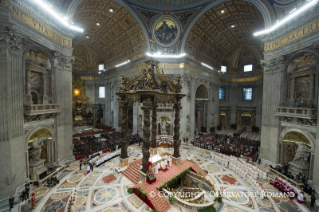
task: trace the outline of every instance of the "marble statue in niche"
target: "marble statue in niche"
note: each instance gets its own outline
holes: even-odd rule
[[[310,154],[309,149],[306,145],[302,144],[299,144],[297,149],[296,152],[295,156],[292,162],[293,163],[304,166],[305,166],[309,163],[307,161]]]
[[[167,129],[168,123],[167,125],[165,118],[161,123],[161,133],[162,135],[166,135],[167,133]]]
[[[38,137],[33,139],[35,140],[32,142],[31,143],[31,149],[29,151],[29,157],[30,161],[36,161],[40,160],[41,153],[42,149],[42,146],[44,142],[47,138],[45,137]]]

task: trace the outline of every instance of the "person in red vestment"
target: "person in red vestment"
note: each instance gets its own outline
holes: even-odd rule
[[[35,193],[32,193],[31,203],[32,207],[32,209],[35,209]]]

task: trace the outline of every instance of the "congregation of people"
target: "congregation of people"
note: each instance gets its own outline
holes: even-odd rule
[[[248,138],[236,136],[231,136],[226,134],[222,134],[210,133],[211,134],[199,135],[190,142],[195,146],[218,152],[229,155],[233,155],[238,157],[242,155],[245,156],[253,157],[253,158],[257,159],[256,154],[260,145],[260,141],[253,140]]]
[[[257,181],[260,178],[264,180],[269,180],[269,178],[265,170],[263,170],[249,163],[249,161],[245,161],[234,156],[230,156],[223,154],[214,152],[213,154],[212,152],[212,159],[219,164],[225,166],[223,167],[228,168],[234,172],[247,182],[252,186],[253,186],[258,193],[261,199],[265,198],[264,197],[265,191]]]
[[[140,134],[133,134],[135,135],[131,135],[127,137],[129,144],[130,145],[135,143],[139,143],[139,146],[142,141],[142,138],[138,135]]]
[[[95,164],[97,167],[110,160],[120,155],[120,150],[116,150],[116,151],[108,153],[104,156],[102,157],[98,157],[91,160],[94,160],[89,162],[94,163],[95,163]]]
[[[92,135],[84,136],[73,138],[74,147],[73,152],[75,157],[76,156],[84,155],[88,158],[90,154],[91,155],[102,150],[106,149],[110,149],[110,151],[115,151],[116,147],[116,146],[120,146],[119,136],[117,132],[111,132],[109,133],[103,133],[96,135]]]

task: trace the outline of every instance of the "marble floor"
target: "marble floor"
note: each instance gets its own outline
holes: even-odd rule
[[[135,195],[127,193],[127,188],[134,184],[121,174],[115,173],[114,168],[119,162],[119,158],[115,158],[110,161],[97,168],[92,172],[88,174],[84,171],[79,169],[77,162],[71,165],[68,169],[60,182],[60,184],[52,188],[42,187],[35,188],[30,192],[36,194],[36,209],[33,211],[42,212],[50,212],[54,211],[61,212],[67,212],[66,205],[72,195],[77,191],[76,206],[76,212],[92,211],[93,212],[122,212],[146,212],[153,211]],[[253,211],[268,212],[274,211],[279,212],[309,211],[306,207],[286,198],[265,198],[262,200],[258,197],[244,197],[236,195],[237,193],[255,190],[235,173],[224,167],[217,164],[210,159],[210,151],[201,149],[196,147],[182,145],[180,151],[183,159],[188,159],[194,161],[203,169],[208,171],[208,178],[214,183],[216,188],[222,192],[227,192],[233,194],[228,198],[225,197],[221,206],[218,211],[253,212]],[[130,163],[142,157],[141,148],[137,145],[129,146]],[[15,205],[13,212],[19,211],[26,212],[32,211],[30,201]],[[259,180],[265,190],[276,193],[278,191],[270,185],[267,181]],[[169,211],[188,211],[174,203]],[[166,152],[172,153],[174,148],[165,149]]]

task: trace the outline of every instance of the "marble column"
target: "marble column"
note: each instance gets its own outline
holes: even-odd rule
[[[25,81],[26,85],[26,97],[25,104],[27,105],[31,105],[32,103],[31,87],[30,82],[31,74],[31,70],[27,69],[29,70],[26,70],[26,77]]]
[[[190,140],[194,137],[195,125],[195,104],[196,84],[196,80],[194,79],[195,80],[191,81],[190,99],[190,125],[189,140]]]
[[[47,87],[47,74],[45,74],[47,73],[43,74],[43,104],[48,104],[48,100],[47,91],[48,90]]]
[[[110,83],[106,82],[105,85],[105,97],[104,104],[105,102],[104,118],[104,123],[109,126],[111,126],[111,98]]]
[[[290,89],[290,97],[289,99],[290,103],[294,103],[295,99],[295,91],[294,93],[295,89],[295,78],[291,76],[293,78],[291,79],[290,80],[290,85],[288,85],[288,89]]]

